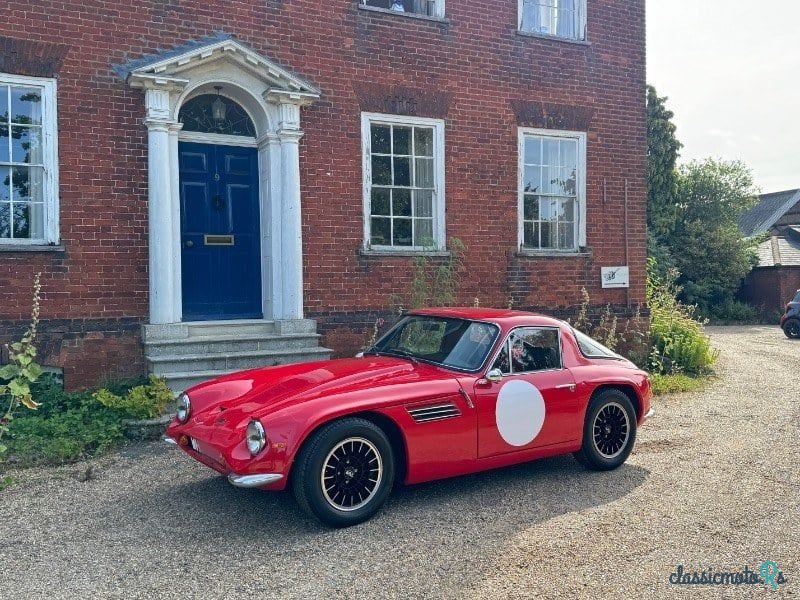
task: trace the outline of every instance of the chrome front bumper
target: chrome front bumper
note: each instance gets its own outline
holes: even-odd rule
[[[265,474],[243,475],[239,475],[232,473],[227,477],[229,481],[233,486],[243,488],[258,488],[278,481],[282,479],[284,475],[278,474]]]

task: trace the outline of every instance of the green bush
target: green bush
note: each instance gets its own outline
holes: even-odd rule
[[[718,321],[724,321],[744,323],[754,323],[758,322],[760,315],[759,311],[754,307],[746,303],[729,299],[727,299],[717,305],[710,307],[709,312],[709,318]]]
[[[101,389],[93,394],[94,399],[107,408],[115,409],[131,417],[144,419],[158,417],[169,403],[175,397],[164,379],[154,376],[150,376],[148,383],[144,385],[139,385],[130,389],[126,392],[116,393],[108,389]]]
[[[90,391],[66,392],[52,376],[42,376],[31,388],[32,395],[40,405],[39,410],[16,417],[8,423],[8,434],[4,441],[9,447],[4,457],[8,465],[29,466],[39,464],[58,464],[92,456],[112,449],[124,439],[123,424],[124,419],[156,416],[173,397],[163,379],[153,378],[141,386],[141,380],[116,383],[94,393]]]
[[[677,272],[673,269],[665,276],[658,276],[655,261],[652,257],[648,262],[647,299],[651,312],[651,326],[650,333],[653,346],[650,354],[649,367],[652,372],[662,374],[684,373],[692,375],[699,375],[708,373],[718,357],[718,352],[712,349],[709,338],[705,335],[704,324],[694,318],[694,307],[684,305],[676,299],[680,289],[676,286]]]

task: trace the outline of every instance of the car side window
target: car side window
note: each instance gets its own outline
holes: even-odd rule
[[[552,328],[541,328],[530,327],[514,330],[510,335],[510,360],[512,373],[520,373],[556,369],[561,368],[561,358],[559,338],[559,330]]]
[[[492,370],[498,369],[504,374],[510,374],[510,367],[508,347],[508,341],[506,340],[503,345],[501,350],[492,366]]]

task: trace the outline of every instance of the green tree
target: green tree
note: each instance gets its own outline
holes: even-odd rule
[[[740,214],[755,203],[757,193],[750,170],[740,161],[723,161],[709,158],[702,161],[693,161],[678,168],[675,210],[676,219],[671,231],[662,238],[670,249],[671,257],[680,274],[678,282],[682,289],[681,300],[698,306],[702,315],[716,317],[715,308],[731,301],[742,280],[755,264],[754,241],[744,239],[736,223]]]
[[[672,120],[674,113],[666,108],[667,97],[659,97],[654,86],[647,85],[647,92],[648,194],[648,229],[656,238],[656,243],[660,243],[660,238],[671,231],[676,219],[675,208],[675,199],[677,188],[676,164],[682,144],[676,138],[676,127]]]

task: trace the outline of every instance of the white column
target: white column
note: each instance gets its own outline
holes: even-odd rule
[[[174,123],[169,125],[169,153],[170,175],[170,209],[172,224],[171,252],[172,256],[172,301],[171,314],[172,322],[182,322],[182,289],[181,266],[182,248],[181,225],[180,216],[181,212],[180,201],[179,160],[179,133],[183,126],[183,123]]]
[[[149,230],[149,276],[150,324],[163,324],[175,322],[173,318],[174,281],[173,272],[173,229],[169,147],[170,143],[169,124],[160,120],[148,119],[146,123],[148,130],[148,156],[149,176],[148,180]]]
[[[280,204],[281,192],[281,156],[279,139],[273,134],[266,134],[258,143],[261,208],[262,264],[262,304],[265,319],[272,320],[282,318],[283,310],[282,306],[281,253],[281,208]]]
[[[283,103],[279,105],[280,121],[277,135],[280,142],[281,164],[281,209],[280,213],[281,233],[281,250],[282,320],[304,319],[303,281],[302,224],[300,178],[299,142],[303,134],[299,127],[300,105],[291,103]]]

